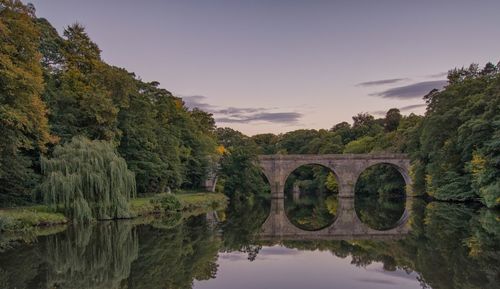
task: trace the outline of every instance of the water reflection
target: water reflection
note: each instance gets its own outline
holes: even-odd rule
[[[325,167],[318,165],[304,165],[293,171],[287,179],[285,186],[285,207],[288,218],[296,227],[310,231],[322,229],[333,223],[337,214],[338,200],[338,186],[337,179],[331,170]]]
[[[268,213],[264,208],[270,204],[268,199],[257,199],[232,203],[221,226],[209,226],[204,215],[181,222],[154,222],[150,225],[138,225],[129,221],[100,223],[84,227],[71,227],[63,233],[39,238],[38,242],[16,247],[0,254],[0,288],[90,288],[129,288],[265,288],[423,288],[446,289],[498,288],[500,281],[500,213],[495,211],[458,204],[413,202],[411,222],[412,230],[398,239],[341,239],[291,240],[284,238],[278,240],[260,239],[260,228]]]
[[[138,257],[138,237],[133,225],[129,222],[102,222],[97,224],[74,227],[70,227],[65,234],[61,234],[48,236],[43,245],[41,254],[47,266],[47,288],[72,288],[76,289],[83,288],[119,288],[121,283],[130,275],[132,262]]]
[[[394,226],[387,230],[378,230],[370,228],[358,218],[354,208],[354,198],[339,198],[338,209],[337,208],[338,215],[333,224],[320,230],[309,231],[301,229],[293,224],[285,214],[284,203],[283,199],[272,199],[271,212],[262,227],[259,237],[263,239],[313,240],[324,239],[326,240],[353,239],[391,239],[400,238],[409,232],[410,228],[411,206],[414,198],[407,198],[406,204],[409,208]]]
[[[221,244],[220,238],[210,228],[203,217],[192,218],[180,225],[169,229],[165,229],[152,226],[142,226],[138,228],[140,256],[132,263],[132,273],[126,282],[124,288],[172,289],[183,288],[191,288],[193,280],[207,280],[215,277],[217,270],[217,254]]]

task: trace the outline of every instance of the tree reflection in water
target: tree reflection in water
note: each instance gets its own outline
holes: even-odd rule
[[[168,289],[191,288],[193,280],[206,280],[215,277],[217,270],[217,256],[221,243],[220,239],[206,223],[204,216],[188,219],[184,224],[169,229],[157,228],[153,226],[143,226],[138,229],[140,246],[140,257],[132,264],[132,273],[126,283],[126,288]]]
[[[94,288],[98,289],[113,288],[119,288],[122,281],[129,277],[131,269],[131,264],[138,256],[138,240],[136,231],[132,223],[127,221],[119,223],[115,222],[102,222],[95,224],[81,225],[77,227],[70,227],[65,234],[60,234],[48,236],[42,254],[46,261],[48,269],[47,288]]]
[[[227,220],[222,226],[223,232],[208,225],[203,216],[192,218],[172,227],[149,225],[134,226],[131,222],[110,222],[72,228],[63,233],[40,238],[37,243],[17,247],[0,254],[0,288],[87,288],[91,289],[106,288],[192,288],[194,280],[204,280],[216,278],[218,252],[243,251],[248,253],[251,260],[258,258],[259,249],[270,244],[258,240],[259,228],[269,212],[265,210],[266,199],[234,202],[227,212]],[[339,258],[351,258],[352,266],[366,266],[374,262],[383,263],[384,269],[390,271],[398,269],[416,272],[423,287],[427,286],[436,289],[450,289],[497,288],[500,283],[500,213],[496,211],[461,204],[443,203],[428,203],[418,200],[413,202],[411,222],[413,228],[410,234],[399,240],[384,241],[362,240],[327,241],[280,241],[282,246],[304,250],[316,250],[329,251]]]

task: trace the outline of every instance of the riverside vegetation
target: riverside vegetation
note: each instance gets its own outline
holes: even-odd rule
[[[107,64],[101,59],[99,46],[90,39],[82,25],[74,24],[67,27],[61,37],[46,19],[36,17],[34,7],[15,0],[0,0],[0,136],[0,208],[18,208],[0,210],[0,230],[63,223],[67,221],[85,223],[100,219],[127,218],[148,207],[155,208],[160,204],[172,208],[177,208],[172,198],[185,199],[181,192],[199,190],[208,174],[217,170],[220,178],[216,189],[235,203],[251,201],[266,194],[267,186],[256,163],[257,154],[302,154],[393,152],[408,153],[412,159],[415,189],[420,195],[443,201],[471,201],[493,209],[500,207],[500,66],[489,63],[482,68],[477,65],[448,71],[448,85],[443,89],[430,91],[424,98],[427,104],[425,116],[402,115],[398,109],[390,109],[382,119],[363,112],[353,117],[353,123],[342,122],[329,129],[313,130],[298,130],[278,135],[262,134],[250,137],[229,128],[217,128],[211,114],[195,108],[188,108],[180,98],[160,87],[159,82],[145,82],[127,70]],[[302,169],[293,173],[286,190],[319,188],[329,194],[336,194],[336,183],[332,172]],[[383,168],[384,179],[391,182],[377,192],[389,192],[400,179],[396,172]],[[374,174],[369,172],[362,176],[360,185],[368,195],[371,187],[362,185],[375,181]],[[334,215],[335,204],[326,194],[322,201],[331,209],[322,213]],[[196,202],[211,204],[207,195],[196,195]],[[165,197],[167,201],[155,201],[169,191],[174,192],[175,197]],[[153,199],[138,201],[151,195]]]
[[[272,260],[309,251],[336,259],[352,258],[350,264],[338,260],[337,266],[367,267],[371,264],[382,264],[384,271],[416,276],[415,280],[421,288],[447,289],[498,288],[500,267],[500,65],[490,64],[449,70],[447,87],[439,91],[433,90],[424,96],[427,106],[425,115],[402,115],[398,109],[390,109],[381,119],[365,113],[354,116],[353,123],[343,122],[322,130],[304,129],[277,135],[267,134],[248,136],[229,128],[217,128],[211,114],[185,105],[181,98],[160,87],[159,82],[145,82],[127,70],[107,64],[101,58],[99,49],[79,24],[69,25],[60,36],[47,20],[37,17],[33,6],[14,0],[0,0],[0,288],[191,288],[201,282],[216,281],[220,258],[229,263],[243,253],[249,262],[258,262],[259,256],[277,249],[283,250],[259,265],[267,272],[275,271]],[[410,234],[401,239],[385,241],[366,240],[264,241],[258,239],[258,233],[270,210],[269,185],[256,165],[258,154],[294,154],[369,153],[407,153],[411,158],[415,192],[422,197],[413,202]],[[331,224],[338,212],[338,185],[334,174],[326,168],[311,165],[298,168],[288,178],[285,187],[286,214],[293,224],[305,230],[315,230]],[[377,165],[363,172],[356,185],[355,210],[362,222],[375,229],[384,230],[395,224],[404,210],[404,181],[399,173],[390,165]],[[214,172],[219,176],[215,193],[202,192],[203,179]],[[216,210],[219,223],[215,225],[204,215]],[[308,266],[305,262],[297,276],[306,275]]]

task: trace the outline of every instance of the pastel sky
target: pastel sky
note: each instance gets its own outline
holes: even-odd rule
[[[159,81],[162,87],[183,98],[189,106],[202,108],[213,113],[218,126],[229,126],[250,135],[268,132],[277,133],[304,128],[329,128],[341,121],[351,121],[351,117],[360,112],[368,112],[379,116],[392,107],[400,108],[403,113],[422,113],[425,109],[421,97],[433,88],[441,88],[445,82],[445,72],[451,68],[499,61],[500,39],[498,32],[500,25],[500,0],[407,0],[380,1],[262,0],[151,0],[144,1],[122,0],[31,0],[37,10],[37,16],[47,18],[61,33],[65,26],[77,22],[83,24],[90,36],[102,50],[103,59],[107,62],[134,72],[145,81]]]

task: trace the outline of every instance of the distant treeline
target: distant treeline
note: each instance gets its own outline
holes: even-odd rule
[[[500,63],[496,65],[489,63],[482,69],[475,65],[466,68],[450,70],[448,74],[448,84],[442,91],[434,90],[423,97],[428,107],[424,116],[413,115],[403,116],[398,109],[390,109],[384,118],[376,118],[368,114],[359,114],[353,117],[353,124],[342,122],[327,130],[298,130],[279,135],[269,134],[256,135],[250,138],[258,147],[257,152],[264,154],[303,154],[391,152],[408,153],[412,159],[412,169],[416,191],[441,200],[455,200],[459,201],[472,200],[480,201],[489,207],[500,206]]]
[[[259,169],[254,165],[257,154],[405,152],[412,156],[416,189],[441,200],[478,200],[491,207],[500,205],[500,65],[487,64],[482,70],[475,64],[468,68],[451,70],[448,75],[449,85],[441,91],[432,91],[424,97],[428,107],[425,116],[403,116],[398,109],[390,109],[384,118],[376,118],[368,114],[359,114],[353,117],[353,124],[342,122],[327,130],[298,130],[279,135],[263,134],[250,137],[228,128],[216,128],[212,115],[198,109],[188,109],[182,100],[159,86],[158,82],[145,82],[126,70],[106,64],[101,58],[98,46],[90,39],[81,25],[74,24],[66,28],[61,37],[47,20],[36,17],[34,8],[17,0],[0,0],[0,167],[0,205],[35,202],[41,177],[40,164],[41,156],[51,156],[55,147],[69,142],[78,136],[110,142],[135,174],[138,194],[158,193],[179,188],[197,188],[217,163],[221,177],[219,188],[228,194],[250,195],[262,191],[263,183]]]

